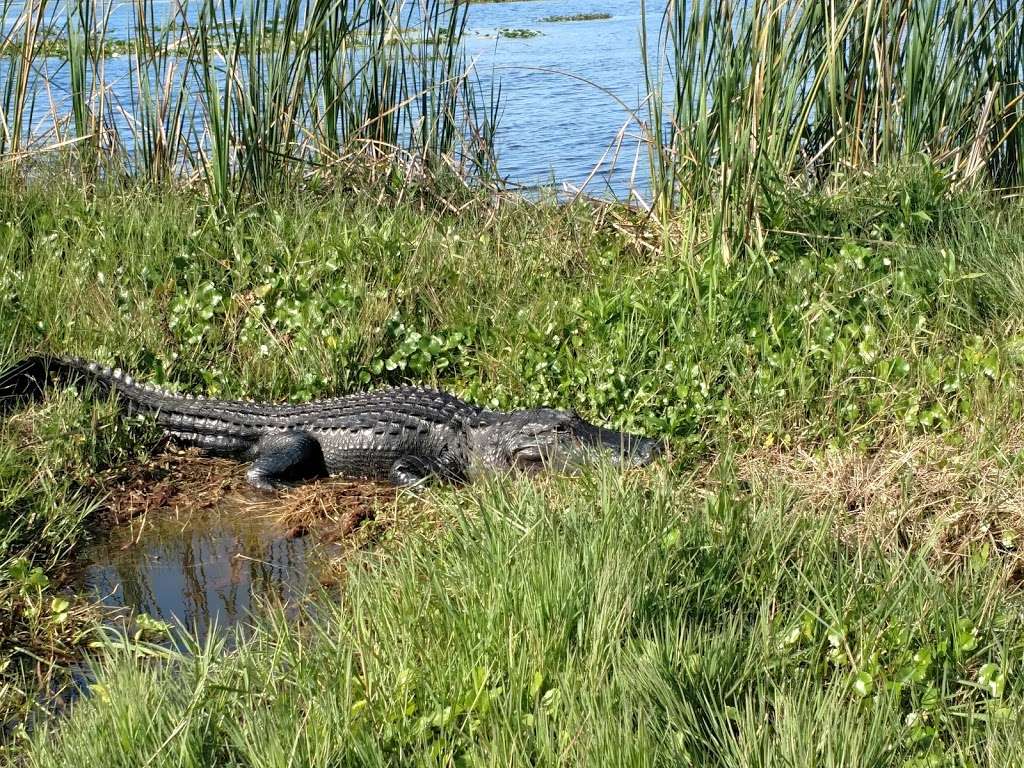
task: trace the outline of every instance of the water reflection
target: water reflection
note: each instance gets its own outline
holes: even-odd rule
[[[254,596],[294,607],[316,586],[321,564],[329,553],[326,545],[318,544],[313,537],[290,537],[284,527],[265,515],[256,515],[229,504],[205,511],[158,519],[153,516],[116,531],[85,551],[81,588],[109,607],[124,607],[183,627],[203,638],[212,626],[223,629],[245,622],[254,606]]]

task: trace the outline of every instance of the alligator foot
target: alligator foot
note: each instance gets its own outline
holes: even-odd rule
[[[247,471],[246,478],[249,484],[259,490],[270,491],[291,488],[291,481],[306,479],[327,474],[321,446],[314,438],[304,432],[276,432],[267,434],[260,438],[251,451],[254,458]]]
[[[406,487],[416,486],[425,484],[435,476],[435,468],[432,463],[420,457],[410,456],[396,460],[392,465],[389,475],[390,482],[397,486]]]

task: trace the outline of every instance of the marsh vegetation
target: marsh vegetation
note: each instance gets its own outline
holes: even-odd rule
[[[612,18],[611,14],[603,12],[589,12],[564,15],[554,15],[542,17],[537,21],[548,23],[555,23],[579,21],[604,20]]]
[[[544,33],[538,30],[526,28],[500,28],[497,34],[501,37],[511,39],[527,39],[540,36]]]
[[[472,487],[401,494],[364,546],[348,547],[324,593],[299,620],[268,599],[237,643],[215,634],[173,649],[146,633],[88,635],[96,608],[55,591],[63,566],[89,535],[117,488],[103,472],[150,460],[152,429],[116,420],[112,404],[62,393],[3,422],[0,453],[0,659],[6,720],[35,708],[34,674],[92,641],[97,683],[63,721],[36,715],[33,734],[9,733],[9,753],[28,766],[68,765],[601,764],[647,760],[660,764],[1009,765],[1022,762],[1024,600],[1019,592],[1024,511],[1024,272],[1022,11],[1014,4],[851,2],[686,6],[645,39],[649,95],[635,115],[654,183],[644,204],[578,199],[564,206],[502,192],[492,170],[495,105],[464,65],[460,6],[436,5],[417,33],[439,57],[419,59],[405,45],[349,46],[360,23],[385,36],[386,6],[285,5],[281,19],[260,15],[190,37],[189,60],[133,54],[138,94],[129,130],[111,122],[96,57],[78,55],[80,97],[40,135],[27,46],[7,52],[0,288],[1,365],[31,349],[75,353],[123,367],[156,384],[209,394],[291,401],[403,382],[435,384],[492,407],[566,406],[593,420],[670,439],[672,455],[653,469],[623,476],[603,467],[577,478],[498,478]],[[257,42],[269,24],[301,42],[272,50]],[[315,521],[323,494],[281,503]],[[214,57],[213,35],[236,35],[236,57]],[[324,62],[314,39],[335,41],[338,58]],[[141,4],[135,40],[154,40]]]

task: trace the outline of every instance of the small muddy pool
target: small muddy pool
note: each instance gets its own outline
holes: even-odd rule
[[[163,453],[141,463],[111,471],[96,478],[96,492],[105,498],[105,514],[98,516],[95,540],[82,549],[64,587],[109,609],[100,621],[117,629],[153,629],[156,625],[137,620],[141,613],[170,627],[146,635],[147,640],[181,648],[177,641],[184,633],[203,642],[215,629],[229,646],[245,632],[262,605],[282,606],[286,614],[298,618],[300,610],[316,610],[311,598],[323,595],[322,587],[337,596],[338,558],[355,548],[372,546],[381,528],[393,522],[397,508],[395,489],[385,486],[329,480],[309,483],[282,493],[266,494],[251,490],[244,480],[245,465],[188,451]],[[20,725],[32,731],[38,714],[61,715],[82,695],[86,695],[95,679],[88,659],[83,657],[67,663],[40,682],[36,710],[23,720],[0,721],[0,744]]]
[[[131,476],[112,483],[111,510],[114,523],[82,552],[74,590],[112,609],[124,609],[124,616],[144,614],[203,639],[214,627],[219,631],[245,625],[259,603],[277,604],[292,612],[323,583],[330,583],[330,561],[339,555],[353,530],[370,516],[385,492],[382,488],[324,481],[279,494],[263,494],[249,489],[244,482],[244,468],[233,462],[176,454],[163,456]]]
[[[83,565],[77,589],[107,606],[126,609],[185,628],[203,639],[212,627],[227,629],[246,621],[257,598],[295,608],[319,583],[319,578],[336,546],[285,528],[280,522],[261,514],[252,514],[236,505],[222,505],[211,509],[167,515],[153,515],[116,530],[83,552]]]

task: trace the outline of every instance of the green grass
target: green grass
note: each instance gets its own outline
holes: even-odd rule
[[[835,539],[828,510],[810,517],[794,513],[787,495],[751,497],[725,478],[708,500],[688,499],[684,485],[655,476],[644,482],[602,474],[553,484],[503,483],[433,496],[429,502],[449,524],[438,539],[419,537],[383,561],[352,564],[344,600],[320,613],[306,632],[297,631],[275,610],[239,651],[227,654],[215,643],[159,665],[130,651],[109,653],[101,691],[77,709],[72,723],[36,734],[28,766],[205,766],[494,764],[525,765],[691,764],[720,766],[797,764],[835,766],[1013,764],[1024,757],[1018,711],[1023,702],[1017,670],[1024,645],[1018,598],[1006,596],[1006,571],[996,562],[979,562],[953,578],[943,578],[918,555],[886,558],[870,547],[850,548]]]
[[[670,250],[654,251],[632,238],[626,212],[470,199],[457,215],[395,187],[387,200],[346,189],[279,195],[226,217],[192,190],[11,182],[1,187],[0,326],[9,341],[4,361],[34,349],[76,353],[131,370],[144,380],[207,394],[284,400],[309,398],[400,382],[432,383],[491,406],[570,406],[591,419],[670,438],[674,459],[647,476],[622,482],[604,473],[541,485],[497,483],[480,489],[430,492],[417,508],[435,523],[386,543],[369,575],[352,575],[343,601],[303,634],[270,619],[256,640],[227,657],[212,649],[169,669],[116,655],[96,697],[29,749],[29,763],[143,764],[150,758],[200,764],[214,754],[243,765],[295,748],[319,765],[345,753],[380,762],[475,754],[546,763],[598,761],[598,755],[661,755],[670,762],[711,747],[722,763],[799,754],[812,743],[835,758],[889,764],[937,751],[995,766],[1021,744],[1002,707],[1017,707],[1016,651],[1024,642],[1013,574],[1024,524],[1020,508],[1024,269],[1024,209],[979,192],[955,191],[927,163],[851,179],[841,193],[796,195],[759,250],[736,260],[707,239],[712,227],[673,231]],[[117,424],[108,405],[65,396],[7,422],[0,444],[0,591],[16,642],[0,646],[3,682],[24,689],[35,657],[60,657],[82,639],[32,567],[51,580],[92,526],[96,469],[133,462],[153,435]],[[2,704],[14,714],[25,699],[8,687]],[[833,651],[834,628],[849,632]]]
[[[41,348],[74,352],[132,369],[157,382],[263,398],[307,398],[328,391],[351,391],[373,382],[439,381],[477,399],[506,408],[546,401],[629,427],[668,435],[704,451],[721,425],[756,443],[765,439],[871,441],[892,422],[917,430],[941,429],[985,411],[1018,370],[1015,311],[1023,297],[1021,209],[968,193],[949,198],[933,172],[927,169],[853,183],[843,196],[794,198],[790,213],[757,258],[729,262],[697,236],[654,258],[611,227],[599,225],[586,205],[565,209],[521,203],[470,206],[462,216],[420,212],[415,204],[380,207],[346,191],[283,197],[229,219],[197,211],[193,193],[127,191],[87,196],[71,188],[5,192],[4,256],[16,267],[0,276],[0,321],[10,332],[12,350]],[[67,313],[84,293],[91,309]]]
[[[52,685],[54,691],[63,686],[65,665],[80,658],[85,645],[91,641],[95,621],[102,617],[89,600],[67,593],[68,568],[83,541],[93,533],[103,499],[96,483],[96,468],[137,461],[144,456],[153,436],[131,429],[131,435],[111,419],[114,412],[109,402],[84,405],[79,398],[57,395],[39,409],[7,418],[0,425],[0,764],[3,760],[2,737],[46,701],[45,691]]]

